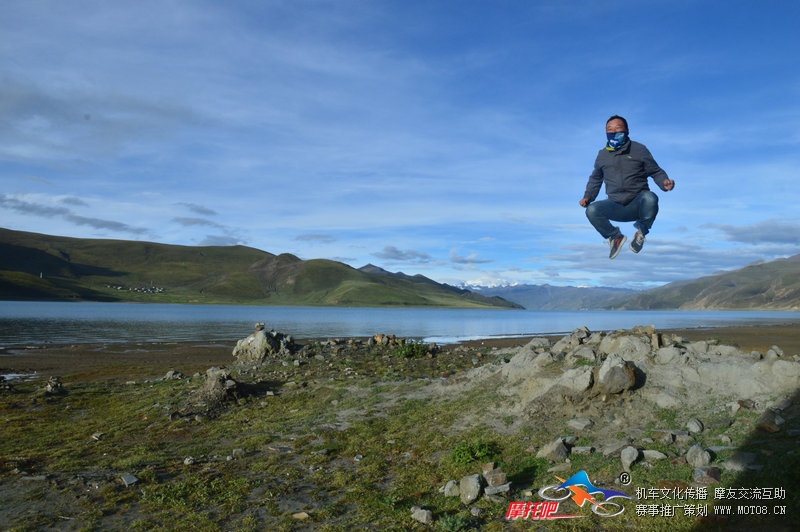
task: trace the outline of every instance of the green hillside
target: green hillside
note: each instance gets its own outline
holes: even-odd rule
[[[655,289],[642,292],[632,297],[618,300],[611,306],[622,309],[678,309],[693,310],[716,309],[725,310],[742,309],[787,310],[796,311],[800,309],[800,254],[788,258],[751,265],[737,270],[700,278],[695,280],[674,282]]]
[[[289,254],[276,255],[244,246],[179,246],[146,242],[96,239],[79,239],[0,229],[0,300],[69,300],[282,305],[383,306],[519,308],[515,304],[496,298],[485,297],[438,283],[426,278],[362,271],[338,262],[319,259],[305,261]]]

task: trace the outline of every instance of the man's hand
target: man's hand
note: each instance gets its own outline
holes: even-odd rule
[[[585,208],[589,206],[588,205],[592,202],[589,199],[584,197],[579,202],[580,205]]]
[[[665,191],[669,191],[673,190],[675,185],[675,181],[669,178],[666,178],[663,183],[663,187]]]

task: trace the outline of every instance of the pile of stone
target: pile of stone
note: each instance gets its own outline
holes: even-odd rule
[[[700,399],[713,397],[718,401],[723,398],[732,410],[744,400],[766,405],[774,396],[793,394],[800,379],[800,355],[788,356],[777,346],[772,346],[764,355],[758,352],[744,353],[737,348],[706,341],[688,342],[677,336],[659,333],[651,327],[637,327],[630,331],[592,332],[583,327],[553,343],[545,337],[535,338],[526,346],[502,352],[508,362],[502,365],[485,365],[470,371],[462,379],[452,379],[440,385],[456,393],[498,377],[504,382],[497,392],[510,398],[504,406],[505,413],[532,413],[569,404],[608,401],[635,391],[637,400],[645,401],[662,408],[678,408],[686,405],[687,399]]]
[[[504,496],[510,492],[512,483],[508,481],[506,473],[499,468],[495,462],[488,462],[482,466],[482,473],[464,476],[458,481],[452,479],[438,490],[446,497],[458,497],[466,507],[479,500],[482,496],[489,501],[497,503],[506,503]],[[412,519],[425,524],[431,524],[435,521],[432,509],[416,506],[412,509]],[[480,516],[481,509],[473,506],[470,511],[473,516]]]
[[[266,331],[264,323],[260,322],[255,324],[255,332],[247,337],[238,341],[233,351],[233,355],[239,364],[256,365],[260,365],[269,357],[284,357],[291,356],[297,349],[292,337],[280,332],[270,331]]]
[[[189,407],[201,408],[206,411],[214,410],[228,400],[233,400],[238,399],[240,387],[239,383],[231,377],[231,372],[225,368],[213,367],[206,370],[206,379],[204,383],[201,387],[194,391],[189,400]]]
[[[65,393],[65,390],[59,376],[51,376],[48,380],[44,388],[44,392],[49,395],[56,395]]]

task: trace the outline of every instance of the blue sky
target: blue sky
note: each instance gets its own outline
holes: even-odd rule
[[[61,2],[3,1],[0,16],[0,227],[73,237],[142,240],[184,245],[247,245],[276,254],[290,252],[303,259],[329,258],[357,267],[369,264],[450,283],[517,283],[647,288],[800,253],[800,1],[467,1],[361,0]],[[605,145],[604,121],[614,113],[627,117],[633,139],[645,143],[676,184],[674,192],[659,192],[661,210],[641,255],[625,250],[614,260],[578,205],[598,150]],[[629,238],[634,231],[630,223],[621,226]]]

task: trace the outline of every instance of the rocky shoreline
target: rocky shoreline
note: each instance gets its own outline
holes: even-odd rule
[[[7,434],[0,455],[0,527],[19,527],[34,515],[39,526],[71,529],[149,526],[168,518],[173,526],[200,517],[206,529],[222,529],[232,522],[242,529],[305,530],[351,526],[401,527],[410,530],[522,529],[531,524],[512,512],[515,504],[539,504],[541,486],[586,471],[597,486],[628,493],[630,500],[618,525],[630,528],[748,527],[763,515],[721,519],[713,513],[716,506],[745,504],[734,490],[781,489],[781,500],[758,501],[758,508],[789,508],[789,515],[770,514],[768,522],[778,530],[800,526],[800,487],[794,473],[800,465],[800,336],[793,325],[662,332],[645,326],[623,331],[576,330],[566,336],[482,340],[440,347],[378,334],[374,337],[296,341],[258,325],[256,332],[233,345],[153,344],[118,346],[59,346],[0,353],[0,369],[36,372],[36,380],[7,385],[0,391]],[[238,503],[208,502],[185,509],[211,479],[243,491]],[[692,514],[669,518],[667,504],[685,509],[690,503],[674,494],[692,492]],[[583,526],[607,526],[607,522],[585,510]],[[58,432],[57,453],[44,446]],[[666,490],[673,494],[667,503],[655,497]],[[71,423],[54,431],[64,415]],[[620,483],[624,472],[633,483]],[[45,427],[40,418],[52,416]]]
[[[112,373],[117,369],[131,377],[140,372],[145,375],[175,367],[183,367],[185,372],[201,371],[211,366],[225,366],[231,363],[231,346],[236,342],[232,339],[231,344],[213,344],[192,342],[168,343],[157,342],[104,344],[62,344],[52,342],[23,346],[0,346],[0,374],[25,374],[36,373],[45,377],[70,373],[93,372]],[[772,345],[778,345],[788,352],[800,353],[800,328],[795,324],[781,325],[726,327],[700,329],[680,329],[667,331],[692,341],[714,339],[718,342],[739,347],[744,351],[765,351]],[[442,346],[444,350],[464,349],[477,350],[505,349],[525,346],[531,340],[531,336],[470,340]],[[301,344],[313,344],[329,340],[313,338],[296,340]],[[542,335],[555,341],[564,335]],[[351,338],[358,341],[367,341],[367,338]]]

